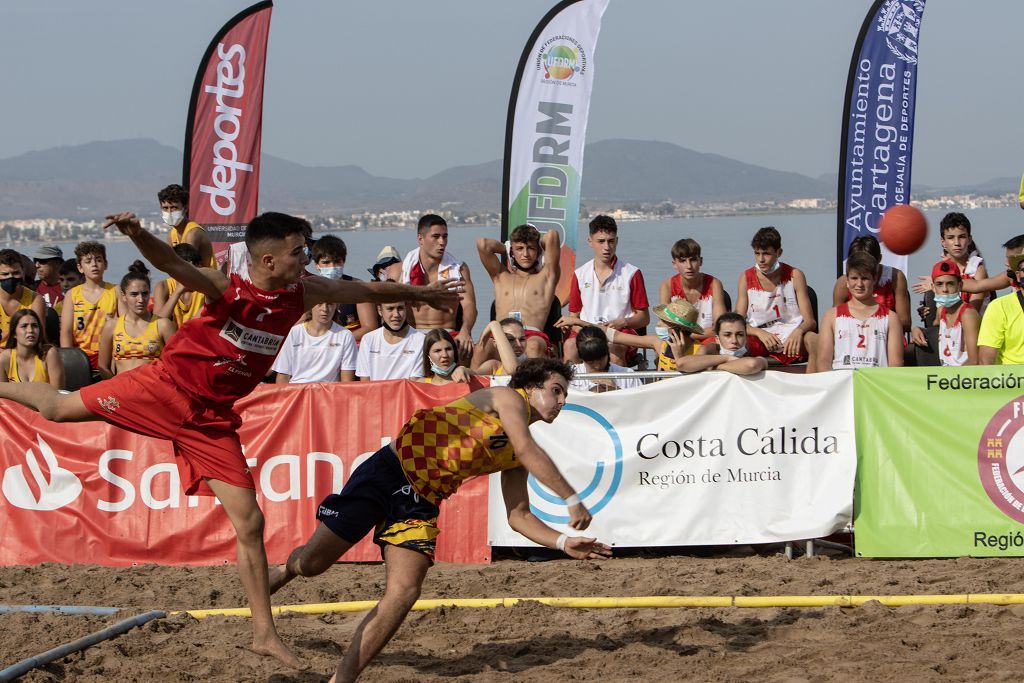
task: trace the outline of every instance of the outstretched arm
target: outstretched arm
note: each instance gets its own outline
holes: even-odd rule
[[[304,303],[307,310],[320,303],[331,303],[350,304],[363,302],[384,303],[407,301],[422,301],[436,308],[453,308],[459,303],[459,296],[463,290],[463,283],[459,280],[440,280],[425,286],[418,286],[387,282],[365,282],[357,280],[335,280],[315,275],[302,279],[305,295]]]

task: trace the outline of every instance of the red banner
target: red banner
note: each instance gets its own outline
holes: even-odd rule
[[[184,496],[169,442],[142,437],[99,422],[55,424],[12,402],[1,401],[0,416],[0,565],[48,563],[90,563],[117,566],[145,563],[207,565],[235,561],[235,547],[232,526],[213,497]],[[270,563],[282,563],[293,548],[305,542],[317,525],[315,509],[325,495],[338,491],[354,469],[393,437],[415,409],[447,402],[467,393],[466,384],[441,386],[405,381],[262,386],[237,405],[243,420],[240,436],[266,519],[266,545]],[[485,563],[491,559],[487,538],[487,477],[473,479],[442,505],[437,559],[450,562]],[[368,537],[343,558],[348,561],[379,561],[380,553]]]
[[[257,214],[265,60],[272,8],[270,0],[252,6],[232,18],[213,39],[201,61],[194,84],[187,121],[184,161],[183,183],[190,193],[189,218],[206,227],[219,259],[223,258],[227,244],[243,238],[246,224]]]

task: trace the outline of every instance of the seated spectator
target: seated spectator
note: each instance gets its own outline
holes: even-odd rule
[[[598,393],[619,389],[632,388],[642,386],[643,381],[633,378],[595,378],[580,378],[580,374],[619,373],[630,373],[634,370],[610,362],[609,344],[606,333],[598,327],[587,326],[581,329],[575,338],[577,351],[582,362],[574,366],[575,378],[570,384],[570,388]]]
[[[1001,272],[993,278],[989,278],[983,259],[972,238],[970,221],[963,213],[949,212],[940,223],[940,242],[943,259],[951,259],[959,268],[962,279],[962,298],[979,312],[985,300],[986,293],[1009,286],[1009,282]],[[932,283],[928,277],[922,276],[914,287],[915,293],[927,293],[932,291]],[[994,280],[1000,286],[991,286]]]
[[[313,243],[311,250],[311,259],[319,275],[326,278],[353,281],[358,279],[344,273],[347,256],[347,246],[343,240],[333,235],[326,235]],[[379,327],[375,305],[369,301],[356,304],[342,304],[338,306],[335,321],[353,334],[355,341],[359,342],[366,333]]]
[[[474,348],[474,354],[471,364],[474,374],[489,375],[511,375],[526,356],[525,348],[527,340],[525,328],[521,322],[513,318],[507,318],[500,321],[492,321],[488,324]]]
[[[272,367],[277,374],[275,383],[348,382],[356,380],[357,358],[357,346],[353,333],[336,322],[336,311],[339,305],[332,303],[322,303],[314,306],[309,320],[292,327]]]
[[[362,380],[408,379],[423,376],[422,362],[423,344],[425,335],[408,324],[406,307],[404,303],[377,304],[377,310],[382,322],[382,326],[365,335],[360,344],[357,359],[356,375]]]
[[[98,369],[100,377],[106,379],[157,360],[162,354],[163,348],[177,329],[173,320],[162,318],[149,311],[151,285],[148,274],[148,269],[142,261],[136,260],[129,268],[129,272],[122,278],[118,291],[121,307],[125,310],[125,314],[115,319],[108,319],[102,329],[98,355]]]
[[[686,299],[679,299],[668,304],[661,304],[652,308],[653,313],[665,324],[654,327],[656,335],[640,335],[625,333],[610,327],[604,329],[610,343],[618,343],[629,347],[651,349],[658,354],[657,369],[661,371],[675,371],[692,372],[697,365],[705,365],[705,361],[697,363],[683,361],[695,355],[700,347],[700,343],[691,338],[694,333],[703,334],[703,328],[696,322],[700,315],[698,310]]]
[[[979,361],[981,365],[1003,364],[1024,364],[1024,296],[1020,291],[1021,283],[1024,279],[1024,233],[1011,239],[1003,245],[1006,255],[1006,264],[1008,269],[1004,277],[1009,280],[1012,275],[1014,292],[1000,297],[989,303],[982,318],[978,339],[979,353]]]
[[[18,311],[24,309],[30,309],[35,312],[39,320],[44,320],[46,306],[44,298],[24,284],[24,272],[21,255],[16,251],[9,249],[2,249],[0,253],[0,343],[6,341],[12,316]]]
[[[610,216],[598,215],[590,222],[588,243],[594,252],[594,258],[576,269],[572,278],[568,308],[569,313],[559,321],[558,326],[577,328],[584,324],[606,326],[626,334],[636,334],[650,323],[649,305],[642,274],[638,268],[618,258],[616,254],[618,241],[616,222]],[[632,365],[635,353],[613,343],[610,347],[611,361],[621,366]],[[575,342],[571,337],[564,342],[564,356],[567,361],[575,362],[579,360],[575,348]]]
[[[64,262],[62,250],[57,246],[52,244],[46,244],[38,247],[32,256],[37,279],[36,292],[43,297],[45,305],[52,308],[63,299],[64,291],[61,284],[59,272],[61,266]]]
[[[855,252],[847,259],[846,274],[851,300],[829,309],[823,318],[821,332],[818,336],[817,368],[808,368],[808,372],[873,367],[903,366],[903,341],[902,328],[897,316],[874,298],[874,285],[877,280],[880,263],[866,252]]]
[[[117,286],[103,280],[108,264],[104,245],[90,241],[78,244],[75,249],[78,269],[84,276],[84,283],[73,288],[65,295],[67,305],[63,306],[61,316],[61,346],[67,348],[76,347],[81,348],[88,358],[94,374],[98,376],[99,345],[103,329],[108,320],[114,320],[118,315],[120,307]]]
[[[182,286],[174,278],[168,278],[156,284],[154,295],[154,311],[159,317],[172,319],[178,327],[199,315],[205,304],[205,295],[200,292],[194,292]],[[199,251],[189,243],[181,243],[173,247],[178,257],[197,267],[201,267]]]
[[[911,305],[906,276],[901,270],[883,264],[874,291],[874,299],[889,310],[895,312],[900,320],[903,331],[910,331],[912,323],[911,318]],[[877,262],[882,263],[882,254],[880,244],[874,236],[866,235],[854,239],[849,246],[848,254],[852,254],[861,251],[870,254]],[[833,291],[833,307],[849,301],[851,297],[845,275],[841,275],[836,281]]]
[[[83,274],[78,268],[78,264],[77,259],[67,259],[59,266],[59,281],[62,292],[62,299],[73,288],[84,283],[85,279]]]
[[[971,305],[965,303],[962,297],[962,278],[959,268],[955,262],[950,259],[937,262],[932,270],[931,277],[937,311],[936,319],[939,327],[938,342],[938,358],[942,366],[978,365],[978,350],[977,343],[981,317]],[[914,343],[924,347],[928,346],[924,328],[914,327],[911,337]]]
[[[812,365],[815,347],[804,342],[804,335],[815,330],[817,326],[813,315],[804,272],[780,261],[783,252],[780,233],[772,226],[758,230],[751,242],[755,264],[739,277],[736,311],[747,318],[748,356],[769,356],[785,366],[805,359]]]
[[[696,307],[700,314],[698,322],[706,331],[714,328],[715,320],[727,310],[725,292],[721,281],[717,278],[701,272],[703,262],[700,245],[694,239],[686,238],[676,241],[671,249],[672,263],[678,274],[663,281],[660,287],[660,304],[666,304],[684,297]],[[712,337],[694,334],[694,338],[702,341]]]
[[[459,349],[451,335],[447,330],[435,328],[428,331],[425,335],[423,346],[423,376],[416,381],[438,385],[443,385],[455,382],[468,382],[473,373],[467,367],[459,365]]]
[[[376,262],[368,269],[371,275],[372,281],[383,282],[399,282],[401,278],[401,271],[402,259],[396,248],[392,246],[385,246],[378,254]]]
[[[40,320],[34,310],[26,308],[18,310],[11,317],[4,350],[0,354],[0,382],[45,382],[58,389],[64,389],[64,369],[57,347],[44,342]]]
[[[716,320],[714,328],[715,334],[714,341],[702,345],[696,354],[701,357],[711,357],[720,360],[720,364],[709,369],[725,371],[740,375],[756,374],[765,370],[768,364],[765,357],[747,357],[747,338],[745,317],[732,311],[721,314]]]

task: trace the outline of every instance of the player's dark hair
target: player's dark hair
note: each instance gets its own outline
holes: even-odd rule
[[[283,240],[294,234],[301,234],[307,241],[311,238],[312,230],[310,223],[304,219],[282,213],[272,212],[266,212],[252,219],[247,226],[245,236],[246,246],[254,260],[260,256],[256,253],[261,243],[270,240]]]
[[[582,361],[593,362],[609,357],[609,348],[606,333],[597,327],[587,326],[581,329],[576,337],[577,353]]]
[[[724,313],[717,318],[714,324],[714,332],[718,334],[723,324],[733,322],[737,322],[743,324],[745,330],[746,320],[744,316],[738,313],[731,311]]]
[[[104,261],[107,262],[106,250],[104,245],[94,241],[88,241],[77,244],[74,251],[78,264],[87,256],[95,256],[100,258]]]
[[[1002,245],[1002,249],[1015,249],[1013,250],[1024,248],[1024,234],[1022,234],[1012,238]]]
[[[140,260],[135,260],[129,267],[127,272],[122,278],[120,282],[120,288],[123,294],[127,288],[132,282],[139,281],[145,282],[147,287],[151,289],[151,282],[149,276],[149,270],[145,264]]]
[[[499,321],[499,325],[503,327],[507,325],[516,325],[524,329],[525,329],[525,325],[520,320],[511,317],[507,317]]]
[[[862,252],[870,254],[876,261],[881,262],[882,258],[881,248],[879,242],[874,236],[868,235],[862,235],[851,241],[848,251],[850,255],[857,252]]]
[[[347,246],[341,238],[333,235],[325,235],[313,243],[311,250],[311,258],[314,264],[325,258],[336,260],[347,261]]]
[[[427,232],[436,225],[440,225],[447,228],[447,223],[444,218],[436,214],[425,214],[418,220],[417,233],[421,235]]]
[[[436,374],[432,371],[429,353],[433,345],[440,341],[445,341],[451,344],[453,363],[457,365],[459,361],[459,352],[458,347],[451,335],[447,330],[439,328],[435,328],[426,333],[423,344],[422,367],[424,377],[430,377]]]
[[[509,236],[510,243],[539,243],[541,238],[540,232],[535,226],[528,224],[522,224],[513,229]]]
[[[768,249],[777,250],[782,247],[781,236],[777,229],[772,226],[766,226],[757,231],[751,241],[751,248],[764,250]]]
[[[514,389],[523,389],[543,386],[552,374],[557,374],[563,377],[567,382],[572,382],[574,371],[572,366],[559,360],[544,357],[542,358],[529,358],[520,363],[512,375],[509,386]]]
[[[35,355],[41,359],[44,359],[51,345],[45,342],[45,332],[37,314],[31,309],[20,309],[11,316],[9,324],[8,336],[6,341],[5,348],[10,349],[16,348],[17,344],[15,332],[20,320],[27,316],[31,316],[39,326],[40,330],[36,343],[33,348]]]
[[[682,260],[688,258],[701,258],[701,248],[698,242],[691,238],[684,238],[675,242],[671,249],[671,255],[673,260]]]
[[[189,193],[185,188],[178,184],[172,184],[165,187],[159,191],[157,196],[159,202],[169,201],[172,202],[180,202],[184,207],[188,207]]]
[[[946,230],[959,227],[965,229],[968,235],[971,236],[971,223],[965,214],[958,212],[950,212],[945,215],[940,222],[940,237],[944,237]]]
[[[78,270],[78,264],[77,259],[68,259],[63,261],[58,270],[58,276],[65,276],[71,274],[81,274]]]
[[[599,232],[605,232],[613,235],[617,235],[617,223],[612,217],[602,214],[594,217],[589,224],[589,234],[593,235]]]
[[[875,259],[872,255],[864,251],[851,253],[847,260],[846,269],[847,276],[854,270],[860,273],[873,276],[877,275],[879,267],[879,261]]]
[[[4,249],[0,251],[0,265],[11,266],[23,266],[23,262],[20,253],[12,249]]]
[[[181,259],[192,264],[193,265],[199,267],[201,266],[201,259],[199,251],[192,245],[188,243],[183,242],[174,246],[173,249],[177,256]]]

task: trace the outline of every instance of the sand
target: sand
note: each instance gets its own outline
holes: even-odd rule
[[[1024,606],[923,606],[888,608],[873,602],[860,608],[569,610],[532,603],[497,609],[446,608],[411,614],[390,644],[363,675],[366,681],[734,680],[805,681],[868,679],[882,681],[1020,679],[1018,656],[1024,636]],[[876,561],[835,556],[786,560],[782,555],[749,553],[744,556],[620,558],[601,563],[560,560],[547,562],[499,561],[489,566],[437,565],[428,575],[422,597],[853,594],[916,594],[1024,591],[1024,564],[1014,559]],[[26,675],[25,681],[322,681],[333,670],[362,614],[280,617],[280,633],[311,666],[310,672],[295,672],[245,649],[251,638],[248,620],[235,618],[192,619],[185,615],[159,620]],[[0,602],[20,604],[81,604],[119,606],[126,611],[114,617],[0,614],[0,668],[144,610],[242,606],[245,600],[233,567],[193,568],[42,565],[0,568]],[[295,581],[275,597],[276,604],[375,599],[383,589],[384,570],[380,565],[338,565],[320,577]]]

